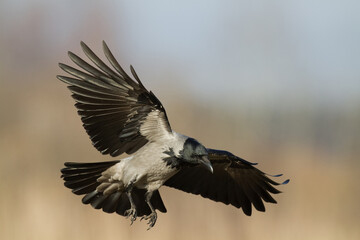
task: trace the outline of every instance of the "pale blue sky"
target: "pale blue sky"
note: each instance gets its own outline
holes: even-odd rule
[[[307,0],[299,1],[279,0],[239,1],[235,0],[217,1],[212,0],[194,1],[62,1],[20,0],[12,1],[2,0],[0,4],[0,70],[10,73],[18,70],[19,65],[25,66],[24,74],[46,67],[55,66],[57,62],[66,59],[66,51],[80,52],[79,41],[83,40],[100,53],[101,49],[101,40],[106,40],[121,63],[126,66],[132,63],[146,85],[160,92],[161,87],[186,89],[189,95],[204,101],[221,101],[225,104],[236,103],[270,105],[278,104],[290,107],[294,105],[331,105],[343,106],[360,103],[360,1],[349,1]],[[19,81],[25,80],[19,76]]]

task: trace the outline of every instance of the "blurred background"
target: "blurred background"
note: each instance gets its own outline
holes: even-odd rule
[[[319,0],[290,1],[286,0],[266,1],[205,0],[201,1],[89,1],[1,0],[0,6],[0,239],[261,239],[360,239],[359,181],[360,125],[360,2],[353,0],[337,1]],[[145,223],[137,221],[130,227],[129,220],[114,214],[110,215],[81,204],[81,197],[76,196],[63,186],[59,171],[65,161],[93,162],[111,159],[94,149],[76,113],[69,91],[55,76],[62,73],[57,66],[58,62],[70,64],[67,54],[68,49],[84,57],[79,44],[82,39],[103,58],[101,41],[105,39],[113,53],[126,70],[132,64],[145,85],[157,95],[165,107],[174,130],[197,138],[208,147],[227,150],[252,162],[258,162],[261,170],[272,174],[285,173],[282,179],[291,178],[290,184],[279,187],[284,192],[276,197],[278,205],[267,204],[267,213],[254,212],[252,217],[245,216],[241,210],[192,195],[164,187],[160,191],[168,211],[167,215],[159,213],[157,225],[149,232]]]

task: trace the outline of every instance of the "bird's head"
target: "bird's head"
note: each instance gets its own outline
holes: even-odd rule
[[[212,173],[213,172],[213,168],[208,158],[208,152],[206,148],[201,144],[199,142],[192,138],[188,138],[184,143],[183,150],[181,151],[182,159],[188,163],[193,165],[197,165],[199,164],[203,166]]]

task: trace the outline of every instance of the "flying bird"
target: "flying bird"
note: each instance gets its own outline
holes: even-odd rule
[[[148,230],[155,225],[157,218],[157,210],[165,214],[166,210],[158,189],[163,185],[174,188],[242,209],[245,214],[250,216],[252,212],[252,205],[259,211],[265,211],[264,202],[277,203],[271,194],[281,193],[273,186],[280,185],[269,177],[279,177],[268,175],[254,167],[255,163],[249,162],[226,151],[207,148],[195,139],[178,133],[172,130],[165,109],[157,97],[143,85],[133,67],[130,66],[132,77],[125,72],[114,57],[105,42],[103,42],[104,53],[110,65],[101,60],[85,43],[81,42],[82,49],[93,64],[90,64],[72,52],[68,52],[69,57],[79,67],[76,68],[60,63],[59,67],[71,76],[56,76],[68,85],[84,127],[95,148],[103,154],[108,154],[114,158],[126,153],[130,155],[120,160],[102,162],[86,163],[66,162],[65,167],[61,171],[65,187],[72,189],[73,194],[84,195],[82,202],[108,213],[116,213],[130,218],[131,224],[139,217],[148,221]],[[290,180],[286,180],[280,184],[285,184]]]

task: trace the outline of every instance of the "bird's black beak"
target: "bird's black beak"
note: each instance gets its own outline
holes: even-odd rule
[[[213,173],[213,169],[212,165],[207,156],[202,156],[200,162],[204,167],[212,173]]]

